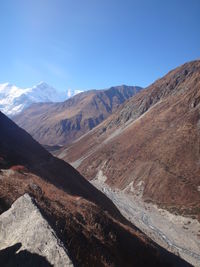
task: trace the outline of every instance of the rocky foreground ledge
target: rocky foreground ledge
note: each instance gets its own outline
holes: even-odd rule
[[[34,201],[27,193],[15,201],[9,210],[0,215],[0,266],[39,266],[59,266],[72,267],[73,265],[68,256],[67,252],[62,243],[57,237],[55,233],[48,223],[43,217],[38,208],[34,203]]]

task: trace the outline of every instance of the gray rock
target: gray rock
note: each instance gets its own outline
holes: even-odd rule
[[[50,265],[62,267],[72,267],[73,265],[62,242],[57,238],[56,234],[42,215],[37,207],[34,203],[32,199],[27,193],[16,200],[13,204],[9,210],[0,215],[0,250],[2,251],[6,248],[16,245],[17,243],[21,243],[21,247],[18,249],[17,253],[27,250],[25,251],[36,254],[43,257],[48,261]]]

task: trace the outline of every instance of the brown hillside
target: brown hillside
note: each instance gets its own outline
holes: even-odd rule
[[[66,150],[62,149],[59,156],[77,166],[79,171],[89,179],[94,178],[100,169],[107,178],[106,183],[114,187],[125,189],[132,181],[135,188],[142,183],[143,185],[143,198],[148,201],[151,201],[169,209],[181,213],[196,216],[200,219],[200,124],[200,61],[194,61],[185,64],[169,73],[164,77],[153,84],[125,103],[123,107],[95,129],[79,140]]]
[[[53,103],[35,104],[28,108],[18,115],[12,118],[14,121],[28,132],[38,141],[42,144],[52,146],[57,145],[61,145],[70,143],[81,136],[86,133],[100,123],[109,116],[125,101],[141,90],[141,88],[136,86],[127,86],[123,85],[123,86],[112,87],[106,90],[94,90],[81,93],[61,103]]]
[[[58,237],[63,241],[75,266],[185,266],[190,266],[189,264],[161,248],[156,245],[143,234],[123,218],[110,200],[91,185],[75,170],[69,165],[63,161],[55,158],[46,151],[23,130],[18,127],[4,115],[0,113],[0,188],[0,213],[4,212],[17,198],[25,193],[30,194],[35,200],[38,207],[56,232]]]

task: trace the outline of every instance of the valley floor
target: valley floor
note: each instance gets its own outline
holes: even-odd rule
[[[186,217],[179,216],[172,214],[165,210],[159,208],[152,204],[146,203],[142,200],[140,196],[134,196],[119,190],[113,190],[100,179],[93,179],[92,184],[100,190],[109,197],[118,208],[124,217],[125,217],[130,221],[142,231],[147,234],[150,238],[163,247],[184,259],[196,267],[200,267],[200,223],[196,220]]]

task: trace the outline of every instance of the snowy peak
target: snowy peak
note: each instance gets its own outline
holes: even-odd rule
[[[33,102],[60,102],[66,100],[67,96],[68,95],[64,92],[59,92],[53,87],[44,82],[40,82],[39,84],[29,89],[29,95]]]
[[[16,97],[20,95],[22,92],[23,94],[23,89],[21,89],[17,87],[16,86],[9,83],[3,83],[5,84],[0,84],[0,99],[4,98],[3,97],[11,95],[11,94],[16,96]]]
[[[82,90],[78,90],[68,89],[67,92],[68,99],[69,98],[73,96],[82,92],[84,92]]]
[[[7,115],[10,116],[16,115],[26,108],[30,106],[31,104],[41,102],[60,102],[64,101],[68,98],[82,91],[78,90],[72,90],[70,89],[66,92],[62,92],[58,91],[53,87],[44,82],[40,82],[40,83],[30,88],[20,88],[16,86],[9,83],[6,83],[0,84],[0,111],[1,111]]]

